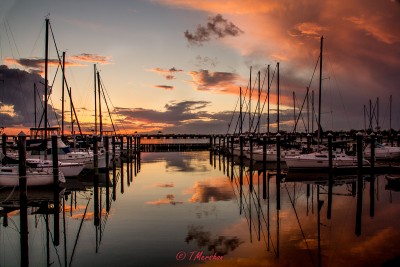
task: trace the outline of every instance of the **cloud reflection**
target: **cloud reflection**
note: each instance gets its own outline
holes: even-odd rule
[[[149,201],[144,203],[150,205],[156,205],[169,204],[174,205],[179,204],[183,204],[184,202],[179,201],[175,201],[175,196],[172,194],[167,194],[165,198],[154,201]]]
[[[202,230],[204,228],[200,226],[196,226],[190,225],[187,236],[185,239],[185,243],[195,242],[199,248],[205,248],[209,251],[220,256],[225,255],[239,247],[243,242],[237,236],[232,237],[220,236],[216,237],[212,237],[210,232]]]
[[[196,182],[194,186],[186,191],[186,194],[193,194],[189,202],[196,202],[205,203],[219,201],[227,201],[231,200],[234,196],[234,194],[230,186],[227,181],[222,179],[214,178],[212,180],[200,181]]]

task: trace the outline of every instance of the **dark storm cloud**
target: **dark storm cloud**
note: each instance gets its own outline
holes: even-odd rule
[[[236,36],[243,33],[241,29],[231,22],[222,17],[223,16],[219,14],[213,17],[209,17],[209,21],[206,26],[200,25],[199,24],[195,32],[196,33],[190,33],[187,29],[184,33],[185,38],[189,41],[190,44],[195,45],[201,45],[205,42],[210,41],[212,37],[218,38],[222,38],[228,36]]]
[[[175,102],[174,101],[168,103],[163,111],[140,108],[116,108],[114,114],[119,117],[121,121],[126,125],[132,123],[132,128],[137,129],[138,127],[135,121],[139,121],[142,123],[139,128],[141,132],[145,131],[146,127],[149,128],[153,125],[162,125],[160,129],[165,133],[224,133],[227,129],[229,120],[231,119],[232,113],[230,112],[224,112],[212,113],[205,110],[209,107],[210,103],[209,101],[187,101]]]
[[[40,75],[17,69],[10,69],[6,66],[2,65],[0,68],[0,86],[1,92],[0,98],[1,104],[0,103],[2,111],[7,107],[14,112],[2,112],[1,119],[5,127],[19,126],[30,127],[34,127],[34,84],[36,83],[39,95],[36,95],[37,99],[37,111],[38,117],[37,122],[39,120],[42,109],[39,99],[43,99],[44,89],[42,84],[44,79]],[[50,124],[54,125],[55,121],[54,113],[50,105],[48,107],[48,118],[53,122]]]
[[[131,109],[127,108],[117,108],[116,112],[118,115],[125,116],[141,120],[150,121],[173,123],[192,119],[196,119],[200,116],[207,113],[202,111],[193,112],[201,108],[204,108],[208,106],[210,102],[204,101],[183,101],[181,102],[171,102],[165,105],[165,111],[160,111],[148,109],[140,108]]]

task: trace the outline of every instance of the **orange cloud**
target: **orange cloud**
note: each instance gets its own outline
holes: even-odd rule
[[[185,194],[193,194],[189,201],[190,202],[196,202],[205,203],[217,201],[221,201],[230,200],[234,198],[234,194],[230,185],[229,186],[229,181],[223,178],[219,179],[212,178],[214,179],[209,179],[205,181],[197,181],[193,187],[185,191]]]
[[[208,12],[217,13],[242,14],[262,14],[271,12],[275,12],[279,10],[284,10],[284,5],[279,2],[274,2],[255,0],[234,1],[228,0],[217,1],[211,0],[198,1],[194,0],[156,0],[157,2],[165,5],[183,8],[200,10]]]
[[[70,59],[73,60],[77,61],[94,63],[103,64],[110,64],[112,63],[111,58],[111,56],[104,56],[95,54],[87,53],[81,53],[83,54],[71,56]]]
[[[44,75],[45,60],[42,58],[21,58],[19,59],[9,58],[8,57],[4,59],[4,64],[8,66],[13,65],[18,65],[28,70],[28,71],[32,73],[36,73],[42,76]],[[48,62],[48,66],[54,66],[56,67],[60,65],[60,61],[57,59],[49,59]],[[77,62],[70,61],[66,61],[65,64],[66,67],[79,66],[85,66]]]
[[[360,29],[365,31],[368,34],[372,36],[379,41],[388,44],[393,44],[400,41],[399,37],[396,36],[386,31],[379,26],[379,18],[377,17],[368,17],[368,19],[367,19],[363,17],[356,17],[351,17],[345,18],[345,19],[351,22],[355,25]]]
[[[200,91],[208,91],[216,93],[233,93],[238,94],[239,90],[237,83],[242,82],[243,79],[238,75],[234,73],[224,72],[211,72],[207,70],[201,70],[197,71],[192,71],[188,73],[193,79],[192,83],[195,88]]]

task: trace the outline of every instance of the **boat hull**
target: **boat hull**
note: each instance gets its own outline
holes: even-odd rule
[[[41,186],[52,185],[54,177],[52,171],[46,168],[40,168],[36,169],[28,169],[26,174],[26,178],[27,186]],[[19,179],[18,166],[2,166],[0,169],[0,186],[9,187],[19,186]],[[59,173],[59,182],[65,182],[64,174]]]

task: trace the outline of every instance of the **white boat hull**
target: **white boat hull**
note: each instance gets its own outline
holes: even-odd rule
[[[296,156],[288,156],[285,158],[286,164],[289,169],[298,168],[329,168],[329,159],[327,153],[312,153],[310,154],[304,154]],[[332,160],[332,167],[349,167],[357,165],[357,157],[349,156],[342,154],[336,154]]]
[[[400,158],[400,147],[393,147],[389,146],[379,145],[379,146],[375,148],[375,159],[378,160],[387,160],[396,159]],[[371,152],[370,145],[369,145],[365,148],[364,153],[364,155],[365,157],[370,159],[371,157]]]
[[[36,169],[27,169],[26,178],[27,186],[44,186],[53,184],[53,175],[52,171],[47,168],[38,168]],[[2,166],[0,169],[0,186],[9,187],[19,186],[19,175],[18,166]],[[59,182],[65,182],[64,174],[59,173]]]

